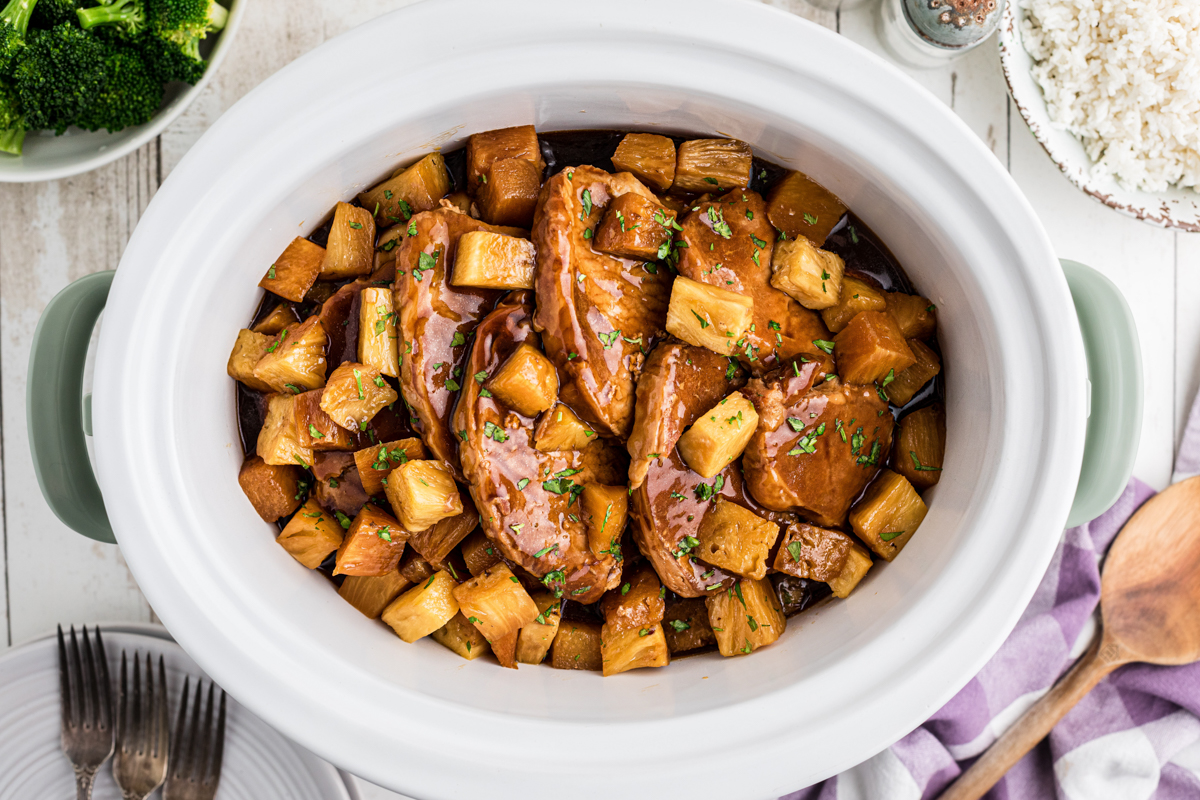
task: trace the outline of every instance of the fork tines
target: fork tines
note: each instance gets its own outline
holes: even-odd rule
[[[77,637],[74,627],[70,627],[69,646],[60,625],[57,630],[61,700],[62,748],[75,769],[78,795],[89,798],[96,770],[112,755],[114,747],[111,692],[107,658],[99,629],[94,630],[94,645],[85,626],[82,630],[82,645]]]
[[[207,693],[207,702],[202,705],[203,687],[200,681],[197,685],[190,720],[188,715],[189,679],[185,679],[179,712],[170,746],[171,757],[164,793],[164,800],[213,800],[220,777],[223,752],[226,714],[226,696],[222,689],[216,717],[214,722],[214,685],[210,682]]]
[[[146,797],[162,784],[166,776],[169,734],[168,703],[164,659],[159,656],[157,685],[153,672],[151,654],[146,654],[146,670],[144,689],[139,660],[135,654],[133,666],[132,689],[128,679],[127,655],[123,650],[121,662],[118,711],[117,716],[117,745],[113,767],[114,777],[125,796]]]

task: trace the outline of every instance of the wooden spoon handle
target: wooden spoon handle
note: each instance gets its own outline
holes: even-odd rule
[[[981,756],[972,766],[941,794],[939,800],[978,800],[1026,754],[1044,738],[1052,729],[1102,678],[1127,661],[1119,645],[1103,641],[1104,637],[1098,635],[1088,650],[1070,671],[1038,701]]]

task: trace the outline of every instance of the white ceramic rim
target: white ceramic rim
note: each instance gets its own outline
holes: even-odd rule
[[[52,167],[31,166],[23,157],[4,156],[8,160],[0,163],[0,183],[28,183],[57,180],[88,172],[108,164],[136,150],[162,133],[200,94],[209,83],[231,48],[247,4],[246,0],[233,0],[228,5],[229,15],[226,25],[217,35],[204,73],[197,83],[181,92],[150,120],[137,128],[106,135],[99,131],[81,135],[120,142],[114,146],[105,145],[93,154],[70,163]],[[125,138],[129,130],[136,130],[135,135]]]
[[[998,35],[1002,70],[1014,103],[1035,138],[1064,175],[1078,188],[1094,199],[1122,213],[1159,227],[1173,227],[1190,231],[1200,231],[1200,192],[1174,187],[1164,192],[1148,192],[1124,187],[1111,177],[1092,175],[1092,162],[1079,139],[1052,121],[1043,93],[1032,74],[1033,60],[1024,46],[1019,23],[1025,13],[1020,0],[1009,0],[1005,5]]]
[[[577,797],[608,796],[614,785],[577,777],[613,775],[627,794],[671,795],[690,785],[741,796],[783,793],[847,768],[893,743],[941,706],[984,664],[1016,623],[1053,553],[1078,478],[1086,415],[1084,352],[1071,300],[1047,236],[1005,170],[962,122],[914,81],[833,33],[776,9],[730,0],[644,3],[616,0],[603,11],[540,0],[498,7],[483,0],[440,0],[410,6],[337,38],[273,76],[232,108],[188,154],[155,198],[130,242],[113,287],[97,359],[94,414],[99,479],[127,561],[156,612],[204,669],[258,714],[311,750],[368,779],[418,797],[453,797],[484,786],[496,797],[560,794],[566,785]],[[982,467],[986,481],[1020,478],[972,506],[971,547],[1011,535],[1001,564],[967,594],[949,595],[935,585],[849,656],[867,676],[886,664],[887,678],[865,688],[823,672],[828,695],[805,694],[803,685],[783,686],[694,715],[620,722],[554,722],[466,707],[386,684],[284,626],[264,607],[249,608],[245,588],[228,584],[204,547],[203,497],[191,496],[178,443],[177,397],[196,389],[195,376],[180,365],[163,372],[163,354],[178,346],[190,316],[182,299],[205,293],[202,255],[237,217],[221,207],[239,200],[237,185],[274,149],[291,152],[290,134],[305,135],[312,160],[356,144],[345,131],[320,139],[304,99],[325,98],[319,115],[352,118],[358,93],[337,64],[354,64],[404,31],[439,29],[446,19],[472,19],[470,30],[459,28],[449,55],[438,51],[445,44],[408,36],[411,90],[404,99],[414,114],[433,103],[420,84],[441,56],[469,63],[473,52],[485,53],[520,19],[514,50],[537,42],[596,41],[607,47],[655,45],[753,61],[770,82],[822,81],[836,86],[855,110],[873,114],[904,147],[932,159],[941,147],[956,158],[938,163],[950,191],[969,199],[995,220],[986,227],[965,212],[956,226],[959,237],[1000,238],[1013,250],[1012,275],[1033,318],[1031,331],[1011,330],[994,347],[1022,346],[1029,374],[974,375],[966,364],[954,367],[961,380],[992,381],[1001,407],[994,452],[955,455],[960,465],[996,454],[1001,463]],[[330,674],[401,702],[408,725],[396,725],[395,707],[328,686]],[[706,90],[683,70],[654,76],[655,82],[684,94]],[[662,677],[642,671],[608,686],[651,689]],[[796,714],[820,707],[820,730],[797,730]],[[559,62],[547,85],[577,77],[583,68]],[[736,744],[724,736],[697,740],[697,725],[740,733]],[[613,64],[607,69],[622,86],[638,65]],[[560,752],[564,740],[580,743],[567,760],[529,757]],[[496,779],[524,772],[543,776],[538,786]],[[547,681],[550,670],[521,670],[522,680]],[[713,674],[745,666],[739,660],[705,666]],[[585,673],[556,673],[554,680],[601,680]],[[1028,458],[1015,465],[1012,453],[1018,438]],[[837,76],[815,71],[813,65],[838,64]],[[739,768],[710,769],[716,757]],[[672,666],[682,676],[693,658]],[[147,431],[173,431],[172,437],[148,436]]]

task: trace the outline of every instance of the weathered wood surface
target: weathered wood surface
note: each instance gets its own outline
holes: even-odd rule
[[[115,267],[141,213],[164,178],[221,113],[266,77],[327,39],[389,11],[410,4],[407,0],[252,0],[238,40],[219,73],[197,101],[158,140],[108,167],[68,180],[32,185],[0,185],[0,401],[2,405],[3,533],[3,644],[11,645],[48,632],[60,621],[103,620],[152,621],[153,615],[116,548],[90,543],[67,530],[45,506],[32,473],[26,429],[26,371],[31,340],[40,312],[57,291],[81,275]],[[1200,379],[1200,237],[1156,229],[1116,214],[1080,193],[1062,176],[1029,133],[1007,97],[994,41],[941,69],[907,72],[958,113],[1006,166],[1042,218],[1060,255],[1098,267],[1125,291],[1140,329],[1146,380],[1145,420],[1135,474],[1157,487],[1166,486],[1185,415]],[[841,12],[815,10],[801,0],[763,0],[833,29],[876,52],[882,52],[875,33],[874,4]]]

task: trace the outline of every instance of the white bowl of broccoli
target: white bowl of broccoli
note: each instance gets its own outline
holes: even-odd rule
[[[229,48],[238,25],[244,0],[0,0],[0,182],[30,182],[59,179],[96,169],[139,148],[166,128],[202,90]]]

